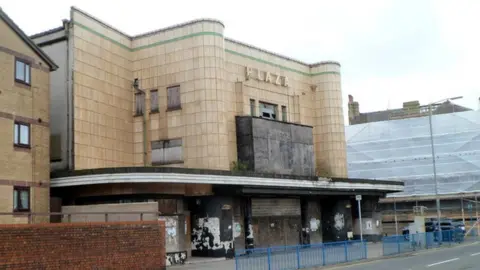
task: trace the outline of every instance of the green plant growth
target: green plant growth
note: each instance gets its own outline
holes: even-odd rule
[[[318,177],[331,178],[332,176],[330,172],[328,170],[324,169],[317,169],[316,172],[316,176]]]
[[[247,171],[248,169],[248,165],[246,163],[239,161],[233,161],[231,166],[231,170],[234,171]]]

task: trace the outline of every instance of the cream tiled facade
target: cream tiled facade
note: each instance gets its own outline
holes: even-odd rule
[[[57,67],[46,55],[39,55],[39,48],[35,46],[33,42],[21,31],[5,13],[0,9],[0,159],[0,219],[0,223],[25,223],[29,221],[25,212],[49,212],[49,185],[50,181],[49,158],[49,86],[49,72]],[[29,65],[26,83],[18,82],[16,68],[19,60]],[[20,123],[25,129],[21,131],[22,140],[18,140],[18,132],[13,131]],[[33,217],[31,221],[36,222],[48,220],[48,216],[42,217]],[[22,196],[22,203],[18,203],[18,196]],[[25,192],[23,196],[19,194]]]
[[[218,21],[207,19],[193,21],[133,37],[121,32],[78,9],[72,7],[70,20],[63,29],[69,45],[68,69],[72,70],[72,107],[73,137],[70,169],[80,169],[152,165],[151,142],[155,141],[179,139],[181,161],[167,166],[228,170],[237,157],[235,115],[251,115],[251,104],[255,105],[255,115],[259,116],[260,102],[277,105],[277,117],[280,118],[280,108],[284,107],[286,121],[313,126],[316,166],[319,174],[346,178],[346,156],[340,72],[340,66],[337,62],[304,63],[223,37],[225,25]],[[145,92],[145,115],[135,116],[135,90],[132,83],[138,77],[139,88]],[[167,87],[179,86],[181,108],[167,109]],[[157,90],[159,112],[150,112],[151,90]],[[37,43],[52,32],[37,35]]]

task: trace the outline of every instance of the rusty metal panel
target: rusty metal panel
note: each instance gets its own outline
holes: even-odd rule
[[[177,199],[159,199],[158,202],[158,211],[164,214],[173,214],[177,213]]]
[[[300,199],[292,198],[252,198],[252,217],[277,216],[301,216],[301,210]]]

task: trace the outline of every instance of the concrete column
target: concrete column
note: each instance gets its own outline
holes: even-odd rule
[[[192,256],[207,257],[233,257],[233,208],[232,210],[233,201],[232,197],[209,196],[207,197],[200,197],[192,198],[189,204],[189,208],[192,216]]]
[[[312,90],[315,91],[315,103],[314,128],[313,132],[317,175],[327,177],[347,177],[347,170],[346,147],[342,95],[341,86],[340,65],[335,62],[322,62],[313,67],[311,71],[314,76],[312,78]]]
[[[308,202],[309,202],[307,198],[302,198],[301,201],[301,227],[302,227],[300,235],[300,244],[305,245],[310,244],[310,229],[308,219]]]
[[[245,238],[245,247],[246,249],[250,249],[254,248],[254,239],[252,223],[252,204],[250,196],[245,198],[244,209],[244,218]]]
[[[352,210],[352,201],[347,197],[328,197],[330,198],[321,201],[322,214],[321,217],[323,227],[322,230],[323,242],[342,241],[348,240],[348,236],[349,232],[353,233]]]
[[[310,197],[302,200],[302,229],[305,228],[308,233],[308,244],[314,244],[322,242],[322,232],[321,209],[320,202],[317,197]]]

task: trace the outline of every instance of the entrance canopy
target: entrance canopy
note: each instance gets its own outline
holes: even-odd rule
[[[300,192],[309,193],[313,195],[316,192],[328,192],[351,193],[373,192],[381,193],[398,192],[403,191],[403,182],[392,180],[387,181],[358,179],[326,178],[317,177],[255,173],[249,172],[237,172],[194,169],[174,168],[152,167],[129,167],[127,168],[107,168],[55,173],[51,174],[51,187],[56,188],[103,184],[138,183],[159,183],[182,184],[209,184],[217,186],[232,187],[236,190],[240,190],[244,193],[269,192],[276,189],[277,195],[280,190],[294,192],[293,194]]]

